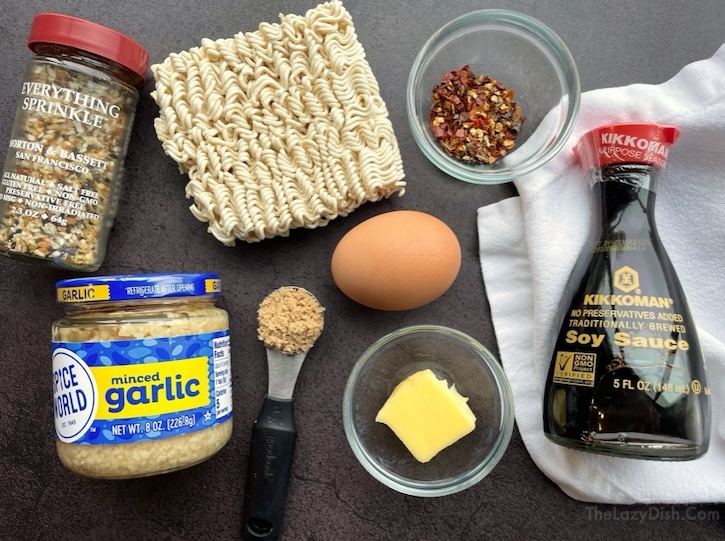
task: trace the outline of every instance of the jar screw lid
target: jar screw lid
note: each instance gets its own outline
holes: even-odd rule
[[[218,274],[212,273],[158,273],[156,274],[137,274],[76,278],[59,281],[56,285],[57,302],[65,305],[106,301],[121,301],[181,297],[219,296],[221,292],[221,281]]]
[[[144,83],[149,64],[149,55],[146,49],[134,40],[116,31],[96,23],[72,16],[53,13],[39,13],[33,19],[28,39],[28,47],[35,52],[38,45],[44,43],[58,44],[77,48],[104,57],[121,65],[133,72],[140,77],[139,85]]]

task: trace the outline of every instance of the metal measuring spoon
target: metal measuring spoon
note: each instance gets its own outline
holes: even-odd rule
[[[266,348],[268,368],[268,388],[261,411],[253,427],[251,445],[242,516],[242,539],[247,540],[277,540],[281,532],[287,492],[294,452],[296,433],[293,411],[293,394],[299,372],[307,353],[321,333],[324,325],[323,308],[313,294],[302,288],[289,286],[276,289],[261,302],[258,313],[258,333]]]

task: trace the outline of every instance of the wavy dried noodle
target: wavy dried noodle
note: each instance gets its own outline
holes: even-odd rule
[[[377,83],[356,36],[350,15],[339,2],[328,2],[308,11],[305,16],[280,15],[280,24],[262,23],[256,32],[236,34],[233,39],[203,40],[201,47],[170,56],[161,64],[152,66],[157,88],[152,95],[161,109],[154,125],[165,152],[190,176],[185,195],[195,201],[190,208],[195,217],[209,224],[208,230],[225,245],[234,245],[235,239],[253,242],[276,236],[287,236],[292,228],[323,226],[338,216],[345,216],[367,201],[378,201],[396,192],[404,194],[404,174],[398,145]]]

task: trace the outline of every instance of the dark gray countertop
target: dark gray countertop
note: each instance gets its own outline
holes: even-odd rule
[[[354,361],[372,341],[401,326],[422,323],[442,324],[464,331],[495,350],[496,344],[478,260],[475,218],[478,207],[515,195],[513,186],[480,187],[452,180],[428,162],[412,140],[405,114],[405,83],[415,55],[427,38],[448,20],[475,9],[500,6],[533,15],[554,29],[569,47],[578,66],[583,90],[641,82],[662,83],[688,63],[711,56],[725,40],[723,0],[595,1],[518,0],[500,4],[470,0],[437,3],[430,0],[349,0],[346,4],[380,85],[401,149],[408,187],[405,196],[367,205],[319,230],[294,230],[290,236],[227,248],[213,238],[188,210],[183,177],[159,145],[152,125],[158,109],[150,97],[153,81],[144,86],[128,155],[124,192],[105,262],[97,274],[178,271],[215,271],[224,281],[223,305],[232,316],[235,426],[232,441],[213,459],[184,471],[140,480],[113,482],[90,481],[68,472],[57,459],[52,434],[49,329],[62,310],[54,304],[54,282],[77,274],[0,260],[0,540],[228,540],[239,539],[241,504],[251,428],[266,388],[265,354],[255,335],[257,303],[271,290],[291,282],[314,291],[327,309],[327,327],[302,370],[295,397],[299,435],[282,539],[316,541],[375,540],[587,539],[638,538],[716,539],[725,537],[725,506],[637,506],[649,513],[645,521],[624,520],[620,508],[572,501],[540,472],[530,458],[517,432],[500,464],[477,486],[448,498],[422,499],[394,493],[370,477],[355,460],[343,433],[341,406],[344,384]],[[155,64],[170,54],[196,46],[202,38],[224,38],[255,29],[261,21],[278,22],[278,13],[303,13],[317,3],[284,1],[148,2],[140,0],[92,3],[69,0],[6,2],[0,11],[0,74],[0,147],[7,145],[24,64],[30,56],[25,44],[33,14],[51,10],[92,19],[134,37],[147,47]],[[390,209],[415,209],[435,214],[449,224],[460,240],[464,256],[460,275],[450,290],[435,303],[407,312],[379,312],[354,304],[335,287],[329,271],[330,256],[339,239],[360,221]]]

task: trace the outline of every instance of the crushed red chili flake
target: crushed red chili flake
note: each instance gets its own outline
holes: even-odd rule
[[[483,164],[491,164],[508,153],[514,146],[518,134],[525,119],[522,115],[520,106],[514,101],[514,89],[508,89],[496,80],[484,75],[475,75],[468,64],[459,69],[446,73],[441,82],[433,89],[433,102],[430,115],[430,122],[434,135],[448,154],[462,161]]]

